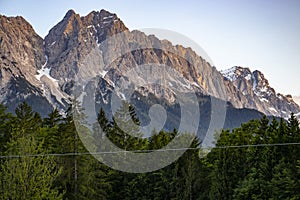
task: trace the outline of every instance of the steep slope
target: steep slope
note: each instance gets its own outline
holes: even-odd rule
[[[104,10],[97,12],[93,11],[86,16],[81,16],[70,10],[60,22],[50,30],[44,40],[37,35],[29,24],[21,17],[9,18],[1,16],[0,42],[1,48],[1,69],[0,73],[1,99],[7,106],[11,102],[18,102],[32,98],[41,101],[45,101],[47,106],[36,106],[37,110],[42,108],[44,113],[52,107],[57,107],[64,110],[73,97],[73,90],[78,82],[83,86],[79,92],[87,92],[85,87],[90,79],[97,83],[96,102],[103,107],[109,108],[112,93],[116,92],[120,99],[131,99],[132,95],[128,89],[132,89],[144,97],[151,95],[158,99],[165,99],[170,106],[175,105],[178,91],[182,93],[190,93],[194,92],[198,95],[212,96],[225,101],[229,101],[234,108],[243,108],[256,109],[268,115],[286,116],[291,112],[300,113],[299,107],[287,96],[276,94],[261,73],[257,71],[253,73],[246,69],[235,68],[221,74],[218,70],[191,49],[178,45],[172,45],[168,40],[160,40],[153,35],[147,35],[139,31],[130,31],[116,15]],[[163,84],[154,84],[142,85],[149,76],[164,77]],[[138,66],[152,65],[147,68],[137,77],[135,73]],[[175,72],[164,73],[159,66],[167,66]]]
[[[240,92],[236,91],[233,85],[224,81],[222,75],[213,67],[198,55],[190,48],[186,48],[179,45],[174,46],[169,42],[165,40],[162,41],[152,35],[148,36],[141,32],[137,31],[129,31],[120,19],[116,15],[103,10],[99,12],[93,12],[82,18],[71,9],[60,23],[51,29],[45,39],[45,47],[48,60],[47,67],[51,68],[50,75],[58,80],[59,86],[66,92],[70,90],[69,86],[72,86],[74,78],[83,74],[87,76],[105,75],[105,80],[111,84],[120,81],[120,85],[128,85],[129,83],[123,76],[134,67],[146,64],[167,65],[179,72],[188,81],[170,80],[170,84],[174,84],[184,86],[190,91],[193,89],[198,92],[231,101],[234,106],[241,108],[248,105],[247,99]],[[166,97],[170,103],[174,98],[174,92],[161,90],[157,96]],[[155,89],[149,86],[147,92],[154,93]],[[110,39],[113,34],[116,38]],[[134,89],[140,90],[139,87]]]
[[[91,51],[97,47],[97,44],[101,42],[110,36],[127,30],[124,24],[118,19],[116,15],[103,10],[100,12],[92,12],[88,15],[84,17],[81,17],[72,10],[69,10],[61,22],[51,29],[45,39],[45,44],[46,54],[48,57],[48,61],[47,65],[51,67],[51,75],[55,78],[59,80],[67,78],[74,78],[75,73],[77,73],[79,66]]]
[[[42,113],[46,113],[50,111],[51,107],[46,99],[42,94],[41,85],[35,77],[36,71],[38,69],[46,62],[43,49],[43,39],[37,35],[31,25],[22,17],[10,17],[0,16],[0,94],[1,92],[0,101],[8,106],[10,111],[14,110],[19,102],[26,101]],[[37,106],[41,104],[45,106]]]
[[[300,109],[299,105],[295,103],[291,95],[285,95],[278,93],[270,86],[268,81],[265,77],[263,73],[257,70],[251,72],[250,68],[237,67],[233,67],[229,69],[221,72],[225,78],[227,80],[233,83],[237,90],[243,93],[249,100],[253,100],[254,103],[253,108],[269,115],[277,116],[281,117],[288,118],[292,112],[296,114],[299,113]]]

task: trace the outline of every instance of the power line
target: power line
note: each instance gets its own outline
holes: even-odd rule
[[[112,151],[92,152],[81,152],[75,153],[77,152],[67,153],[59,153],[39,154],[35,154],[15,155],[6,155],[0,156],[0,159],[9,158],[13,158],[34,157],[47,157],[45,156],[54,157],[74,156],[91,155],[114,154],[123,153],[148,153],[156,151],[156,152],[177,151],[197,150],[200,149],[218,149],[239,148],[260,147],[285,146],[298,145],[300,145],[300,143],[275,143],[271,144],[258,144],[240,145],[220,146],[206,148],[206,147],[185,148],[164,149],[150,150],[137,150],[127,151],[123,150],[119,151]]]
[[[255,147],[264,147],[279,146],[285,146],[296,145],[300,145],[300,143],[275,143],[271,144],[257,144],[249,145],[251,144],[247,145],[237,145],[227,146],[223,146],[213,147],[218,149],[233,148],[240,148]]]

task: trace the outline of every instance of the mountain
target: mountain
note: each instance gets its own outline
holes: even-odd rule
[[[179,45],[174,45],[166,40],[160,40],[153,35],[148,35],[136,30],[130,31],[116,15],[104,10],[97,12],[93,11],[86,16],[77,15],[73,10],[69,10],[61,21],[51,29],[44,39],[37,35],[31,25],[21,17],[12,17],[0,16],[0,87],[1,97],[0,101],[13,111],[18,103],[25,101],[32,105],[34,110],[46,115],[55,107],[63,111],[77,94],[79,99],[95,98],[95,107],[98,111],[102,106],[109,114],[113,110],[111,103],[114,92],[119,99],[129,99],[136,105],[139,116],[144,124],[149,123],[149,118],[146,114],[151,105],[162,102],[168,113],[166,129],[171,129],[180,123],[180,112],[177,98],[184,93],[186,101],[191,93],[195,93],[199,105],[201,116],[199,132],[207,130],[212,113],[222,111],[223,107],[227,110],[224,128],[236,127],[252,118],[257,118],[265,114],[286,117],[290,112],[299,113],[300,109],[298,105],[294,103],[291,96],[277,95],[260,72],[255,72],[242,68],[235,68],[221,73],[213,66],[190,48]],[[215,102],[221,105],[219,111],[210,110]],[[87,96],[94,91],[94,96]],[[194,113],[190,110],[189,117]]]
[[[19,103],[26,100],[30,104],[38,111],[42,113],[46,113],[51,111],[52,107],[48,102],[41,89],[42,85],[34,76],[46,60],[43,45],[43,39],[38,35],[35,32],[31,25],[23,18],[19,16],[17,17],[10,17],[0,16],[0,94],[0,102],[8,106],[9,111],[13,111]]]
[[[299,113],[299,106],[293,99],[291,95],[285,95],[278,93],[270,86],[268,81],[265,77],[263,73],[257,70],[252,72],[249,68],[245,68],[236,66],[229,69],[221,71],[226,80],[230,82],[235,86],[238,91],[242,92],[244,96],[248,99],[254,103],[248,108],[252,108],[262,112],[268,115],[278,116],[281,117],[288,118],[292,111],[295,114]]]

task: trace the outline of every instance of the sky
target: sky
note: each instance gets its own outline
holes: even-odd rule
[[[130,30],[149,28],[157,28],[166,29],[180,33],[191,39],[203,48],[213,62],[217,69],[221,70],[236,66],[248,67],[252,70],[259,70],[263,72],[271,85],[278,92],[300,97],[300,0],[294,0],[193,0],[178,1],[174,0],[154,0],[150,1],[136,0],[117,0],[113,1],[93,0],[53,0],[49,1],[33,0],[0,0],[0,14],[8,16],[23,16],[34,28],[41,37],[45,37],[50,29],[60,21],[69,9],[73,10],[83,16],[95,10],[105,9],[116,14]]]

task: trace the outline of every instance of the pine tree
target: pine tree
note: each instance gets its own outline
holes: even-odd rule
[[[36,113],[32,112],[31,107],[24,103],[17,107],[16,112],[16,117],[11,121],[12,127],[11,137],[7,145],[8,147],[5,153],[8,157],[6,159],[1,165],[1,171],[0,176],[2,191],[1,197],[4,199],[62,199],[62,196],[54,186],[54,181],[62,171],[60,169],[52,156],[43,156],[45,152],[43,145],[44,140],[40,140],[39,136],[41,128],[41,117]],[[16,155],[16,157],[11,157],[12,155]]]
[[[291,199],[295,198],[296,200],[295,196],[300,194],[299,190],[297,190],[297,178],[295,181],[294,177],[295,175],[291,169],[292,167],[290,163],[288,163],[283,159],[281,159],[278,164],[274,167],[274,175],[272,179],[269,183],[269,187],[272,188],[272,196],[275,200],[275,198],[280,199]]]
[[[142,150],[147,148],[147,140],[142,138],[142,134],[139,129],[140,122],[138,118],[136,117],[136,113],[134,107],[128,103],[124,101],[123,101],[121,106],[116,112],[113,117],[112,126],[111,130],[108,134],[108,138],[118,146],[126,151],[135,150]]]

